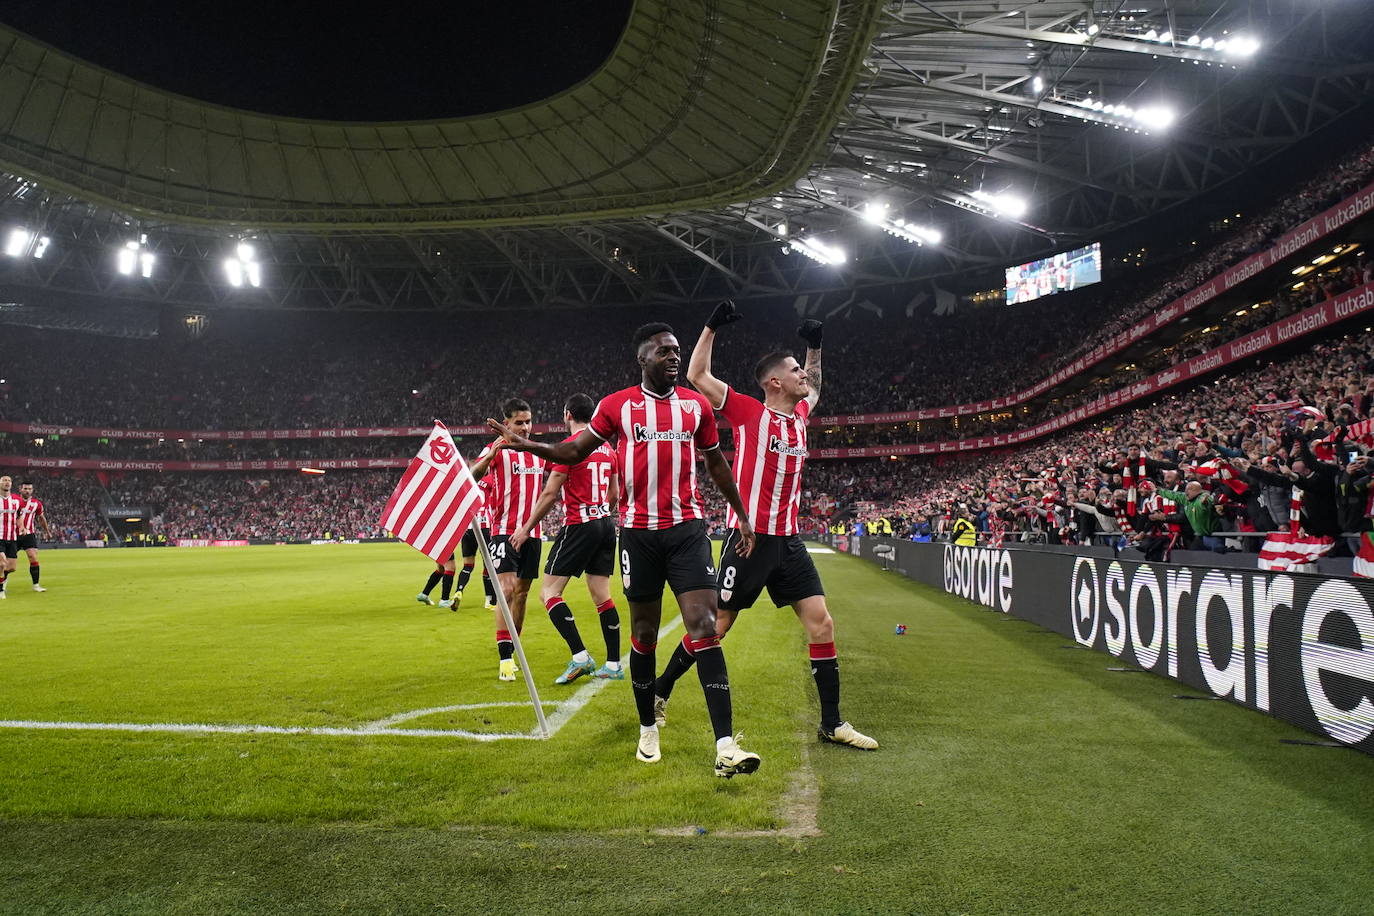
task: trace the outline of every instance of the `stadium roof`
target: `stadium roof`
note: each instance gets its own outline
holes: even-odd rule
[[[591,78],[542,102],[490,115],[413,123],[332,123],[271,116],[210,105],[133,82],[0,26],[0,218],[52,239],[44,258],[0,258],[0,281],[13,298],[33,298],[33,290],[204,306],[411,309],[686,301],[718,296],[784,295],[899,283],[1015,261],[1093,238],[1209,190],[1357,109],[1374,90],[1370,16],[1357,0],[1274,0],[1261,8],[1235,0],[892,0],[637,0],[616,51]],[[248,237],[263,261],[261,289],[232,288],[221,264]],[[158,268],[148,280],[115,272],[116,249],[142,237]]]

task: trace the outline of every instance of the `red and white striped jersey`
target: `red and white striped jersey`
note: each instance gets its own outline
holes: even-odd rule
[[[37,517],[43,515],[43,503],[34,497],[26,500],[21,497],[21,505],[18,518],[18,532],[21,536],[35,533],[35,523]]]
[[[706,451],[719,448],[719,436],[709,402],[697,392],[676,386],[667,395],[656,395],[639,385],[605,396],[598,405],[589,425],[590,432],[615,448],[620,476],[620,525],[630,528],[660,530],[705,517],[696,483],[695,449]]]
[[[564,508],[564,525],[581,524],[609,516],[608,499],[611,480],[616,474],[616,454],[604,442],[579,464],[572,466],[560,464],[550,465],[550,473],[564,473],[567,478],[562,487],[562,500]],[[575,439],[574,434],[563,441]]]
[[[544,483],[545,460],[529,453],[502,448],[490,464],[483,480],[486,485],[492,535],[512,535],[531,517]],[[542,533],[539,525],[535,525],[530,532],[530,537],[539,538]],[[492,446],[488,446],[482,453],[484,457]]]
[[[733,430],[735,446],[733,473],[745,507],[756,533],[786,536],[797,534],[802,470],[807,454],[806,426],[810,410],[809,401],[800,401],[791,415],[771,409],[757,399],[730,388],[719,410]],[[729,527],[737,527],[735,512],[731,509],[726,520]]]
[[[482,480],[478,481],[478,485],[483,497],[484,502],[476,517],[478,526],[489,531],[491,527],[491,514],[489,509],[492,499],[488,482],[488,478],[484,477]],[[485,450],[480,454],[485,455]]]
[[[18,540],[18,517],[22,503],[21,497],[11,495],[0,498],[0,541],[7,541]]]

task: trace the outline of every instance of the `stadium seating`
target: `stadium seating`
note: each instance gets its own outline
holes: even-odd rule
[[[576,389],[598,394],[633,382],[633,365],[625,358],[629,331],[646,316],[619,310],[580,312],[571,334],[565,316],[538,312],[466,315],[460,319],[353,317],[326,322],[313,315],[216,317],[215,332],[205,339],[123,339],[21,327],[7,328],[7,378],[0,386],[5,420],[115,428],[230,429],[426,426],[436,415],[456,424],[479,424],[508,395],[529,399],[540,422],[556,422],[564,396]],[[1204,251],[1191,250],[1161,281],[1159,271],[1141,272],[1090,290],[1009,308],[992,306],[914,320],[899,309],[847,308],[829,318],[824,415],[913,410],[1007,393],[1051,372],[1226,267],[1265,247],[1279,234],[1365,183],[1374,171],[1374,148],[1362,146],[1319,177],[1300,183],[1261,212],[1220,227]],[[1172,450],[1205,406],[1212,431],[1252,457],[1280,439],[1277,413],[1257,446],[1236,437],[1249,407],[1267,394],[1317,405],[1332,425],[1366,419],[1370,401],[1358,379],[1338,387],[1361,389],[1336,396],[1338,373],[1362,372],[1371,340],[1359,334],[1337,347],[1339,366],[1322,346],[1275,369],[1252,370],[1222,386],[1236,394],[1223,408],[1207,385],[1119,417],[1072,430],[996,459],[812,461],[804,515],[815,525],[842,505],[889,517],[898,531],[938,527],[955,502],[967,501],[976,514],[1038,494],[1039,506],[1023,502],[1015,524],[1027,532],[1072,539],[1076,522],[1069,486],[1085,487],[1102,455],[1129,440]],[[36,472],[64,538],[80,540],[104,529],[98,502],[156,507],[158,528],[172,537],[318,538],[326,533],[371,536],[394,471],[349,471],[311,479],[295,473],[233,474],[116,473],[98,478]],[[1027,407],[915,422],[818,425],[812,429],[812,450],[901,445],[1007,433],[1060,414],[1250,331],[1374,280],[1374,262],[1352,248],[1294,290],[1285,275],[1264,280],[1269,293],[1239,312],[1230,312],[1076,388],[1054,389]],[[416,440],[406,437],[201,441],[187,438],[129,439],[0,433],[0,455],[107,461],[190,461],[407,457]],[[743,385],[753,356],[775,346],[797,347],[787,331],[796,315],[788,304],[750,304],[751,318],[722,338],[717,359]],[[700,307],[654,309],[690,344],[702,320]],[[1063,467],[1057,498],[1036,481]],[[1021,483],[1014,494],[990,484],[1013,477]],[[724,508],[714,496],[712,525],[723,525]],[[459,444],[475,451],[480,443],[471,436]]]

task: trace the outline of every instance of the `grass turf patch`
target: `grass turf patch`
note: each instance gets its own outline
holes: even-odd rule
[[[64,771],[58,786],[89,793],[88,819],[56,821],[41,808],[0,821],[0,912],[543,912],[575,906],[613,905],[648,914],[698,910],[900,913],[1176,913],[1367,912],[1374,881],[1365,864],[1374,830],[1374,760],[1350,750],[1287,746],[1276,739],[1305,734],[1280,721],[1225,703],[1188,703],[1171,700],[1179,685],[1156,676],[1112,674],[1108,655],[1060,650],[1063,639],[845,557],[817,557],[837,620],[846,716],[884,742],[875,754],[810,744],[807,756],[820,786],[819,838],[739,837],[732,830],[779,817],[707,819],[699,814],[763,784],[739,779],[720,787],[694,758],[679,780],[633,764],[628,694],[599,727],[589,715],[607,694],[573,720],[594,735],[617,735],[604,784],[589,777],[575,741],[478,746],[464,761],[512,775],[558,774],[564,785],[547,821],[532,813],[526,825],[448,829],[405,824],[490,824],[504,798],[470,797],[481,813],[448,822],[418,795],[459,790],[401,760],[398,780],[379,761],[347,749],[354,739],[272,738],[297,755],[307,791],[272,793],[282,809],[268,817],[186,809],[167,820],[110,819],[90,785],[104,779],[88,767]],[[765,756],[764,779],[777,758],[799,753],[816,703],[803,667],[801,634],[790,613],[761,607],[747,613],[726,642],[740,721]],[[308,807],[328,799],[331,779],[349,787],[360,770],[408,797],[391,806],[338,813]],[[664,766],[678,766],[680,741],[708,741],[698,692],[685,683],[673,699]],[[195,777],[180,736],[167,751],[168,780]],[[144,761],[154,753],[121,736],[98,760],[125,753]],[[367,738],[366,743],[427,756],[423,743]],[[651,826],[705,825],[703,835],[661,836]],[[666,820],[598,811],[598,806],[633,812],[672,810]],[[10,743],[0,746],[11,779],[32,764],[12,761]],[[779,733],[754,729],[776,714]],[[479,773],[486,793],[506,784]],[[522,747],[538,753],[505,766]],[[547,670],[561,670],[561,654],[553,652]],[[277,762],[259,776],[291,769]]]
[[[428,573],[426,562],[405,545],[333,545],[308,547],[63,552],[45,563],[51,591],[8,600],[0,649],[13,661],[0,688],[0,719],[51,722],[360,728],[404,712],[451,706],[529,702],[524,683],[497,683],[493,614],[482,607],[480,583],[473,583],[459,612],[417,604],[413,596]],[[754,628],[761,638],[738,646],[734,688],[744,698],[735,722],[753,733],[770,766],[753,779],[728,783],[711,777],[714,747],[699,689],[685,682],[675,698],[662,766],[634,766],[637,729],[628,682],[609,682],[552,740],[482,743],[451,737],[332,736],[0,729],[0,756],[13,764],[0,773],[0,814],[13,815],[221,818],[271,821],[344,820],[399,824],[507,824],[539,829],[709,825],[733,829],[774,827],[789,772],[799,765],[797,709],[807,689],[800,631],[790,614],[764,614]],[[564,701],[590,682],[553,686],[568,656],[534,598],[523,640],[543,701]],[[428,715],[396,726],[530,734],[535,721],[531,707],[492,706]],[[567,594],[589,648],[600,658],[605,651],[594,611],[579,582]],[[663,661],[682,630],[664,637]],[[665,622],[677,612],[669,598]]]

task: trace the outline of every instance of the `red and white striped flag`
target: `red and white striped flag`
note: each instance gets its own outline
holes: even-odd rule
[[[382,513],[381,526],[438,563],[445,561],[454,551],[475,515],[485,506],[482,491],[461,457],[447,428],[436,420],[434,429],[410,463]]]
[[[1271,571],[1305,572],[1312,573],[1317,572],[1316,560],[1330,551],[1334,546],[1334,538],[1303,535],[1300,526],[1302,491],[1294,486],[1290,496],[1290,526],[1287,532],[1276,531],[1269,533],[1261,548],[1257,564],[1259,568]]]

